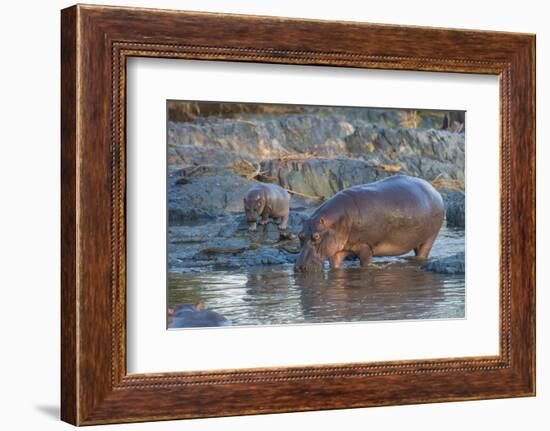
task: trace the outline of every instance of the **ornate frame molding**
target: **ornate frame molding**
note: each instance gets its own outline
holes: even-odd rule
[[[284,19],[76,5],[62,12],[62,314],[62,419],[75,424],[89,424],[382,405],[533,395],[535,370],[534,285],[534,36],[528,35]],[[352,67],[493,74],[500,76],[501,132],[501,208],[500,355],[493,357],[442,358],[433,360],[342,364],[320,366],[126,375],[126,279],[125,246],[126,134],[126,59],[131,56]],[[284,31],[284,39],[267,33],[253,36],[256,25]],[[337,30],[342,39],[334,43],[322,35],[316,43],[304,37],[310,34],[327,35]],[[204,24],[220,26],[220,33],[207,34],[199,29]],[[246,397],[252,391],[262,394],[263,400]],[[444,56],[432,55],[448,47]],[[520,219],[517,211],[530,214]],[[311,394],[305,399],[300,395],[306,391]]]

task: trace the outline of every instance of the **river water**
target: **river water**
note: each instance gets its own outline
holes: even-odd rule
[[[295,274],[291,265],[270,265],[234,270],[215,270],[202,273],[168,273],[168,306],[172,307],[180,304],[194,304],[203,300],[206,309],[222,314],[235,326],[254,325],[271,325],[418,319],[440,319],[463,318],[465,314],[465,286],[464,275],[439,274],[421,270],[419,262],[410,255],[402,257],[375,258],[367,270],[360,270],[357,261],[346,262],[343,268],[331,271],[327,266],[323,272],[314,274]],[[431,257],[444,257],[464,250],[464,230],[443,228],[432,250]]]

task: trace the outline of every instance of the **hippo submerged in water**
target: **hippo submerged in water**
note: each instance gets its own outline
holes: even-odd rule
[[[299,236],[302,246],[294,268],[299,272],[318,271],[322,269],[324,261],[328,259],[332,268],[338,268],[347,255],[359,256],[361,267],[366,267],[373,256],[398,256],[413,250],[418,257],[427,257],[442,225],[444,218],[444,204],[441,196],[430,183],[422,179],[401,175],[397,175],[369,184],[359,185],[340,191],[318,208],[305,223]]]
[[[277,224],[280,230],[285,230],[287,227],[289,214],[290,200],[290,196],[287,191],[278,185],[265,183],[256,185],[248,191],[244,199],[244,207],[247,221],[250,225],[250,230],[255,231],[258,217],[261,217],[260,224],[266,225],[270,216]]]
[[[204,304],[201,302],[195,305],[187,304],[180,305],[173,309],[169,309],[168,312],[169,319],[168,328],[172,329],[179,328],[215,327],[224,326],[231,326],[231,321],[226,318],[222,315],[216,312],[209,310],[204,310]]]

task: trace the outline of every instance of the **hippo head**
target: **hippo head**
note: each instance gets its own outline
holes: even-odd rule
[[[324,261],[332,256],[336,253],[342,250],[341,240],[339,242],[337,231],[326,217],[321,216],[319,217],[313,217],[304,222],[302,230],[299,235],[301,246],[301,250],[294,267],[296,272],[314,272],[322,270]]]
[[[266,202],[264,198],[259,191],[253,190],[247,194],[247,195],[243,200],[247,223],[251,223],[256,222],[257,218],[263,213],[265,206]]]

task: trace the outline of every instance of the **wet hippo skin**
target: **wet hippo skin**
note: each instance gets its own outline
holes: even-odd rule
[[[301,250],[295,265],[295,270],[299,272],[318,271],[322,269],[323,262],[328,259],[332,268],[338,268],[348,255],[358,255],[362,267],[366,267],[373,256],[398,256],[414,250],[416,256],[423,258],[427,257],[442,225],[445,213],[442,197],[432,185],[423,179],[401,175],[397,175],[373,183],[355,186],[339,192],[315,210],[309,219],[304,222],[304,226],[299,236],[302,244]]]
[[[249,223],[251,231],[255,231],[258,217],[261,217],[260,224],[265,226],[270,216],[277,225],[280,230],[285,230],[287,227],[289,214],[290,196],[287,191],[278,185],[265,183],[256,185],[248,191],[244,199],[244,208],[246,215],[247,222]]]

